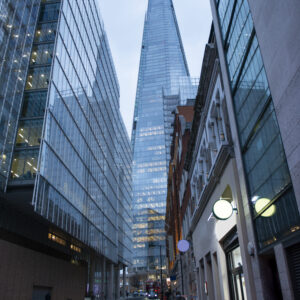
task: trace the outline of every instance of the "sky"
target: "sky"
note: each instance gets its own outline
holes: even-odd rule
[[[144,19],[147,7],[148,0],[98,0],[109,42],[120,86],[120,108],[129,136],[131,136],[131,131],[137,83]],[[212,20],[209,0],[173,0],[178,23],[191,76],[199,77],[200,75],[204,49],[208,39]]]

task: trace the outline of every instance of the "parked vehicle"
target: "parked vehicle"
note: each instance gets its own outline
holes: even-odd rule
[[[157,295],[154,291],[150,291],[148,294],[148,298],[151,299],[157,299]]]
[[[133,293],[133,297],[138,297],[139,295],[138,291],[134,291]]]

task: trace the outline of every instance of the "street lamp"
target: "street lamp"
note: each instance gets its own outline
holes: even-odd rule
[[[180,253],[180,263],[181,271],[182,287],[182,293],[184,296],[184,281],[183,276],[182,261],[182,257],[181,259],[182,253],[184,253],[188,251],[190,246],[188,241],[186,240],[180,240],[177,245],[177,247]]]
[[[237,212],[237,208],[235,208],[233,207],[231,202],[225,199],[218,199],[214,204],[212,210],[212,212],[215,218],[216,218],[219,220],[226,220],[230,218],[232,215],[234,210],[235,211]]]

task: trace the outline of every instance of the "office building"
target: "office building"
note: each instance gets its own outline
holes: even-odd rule
[[[213,19],[223,78],[225,95],[233,140],[238,142],[234,145],[242,198],[242,206],[247,232],[244,241],[249,250],[247,258],[250,262],[248,273],[253,275],[248,277],[247,297],[251,299],[296,299],[300,297],[299,288],[299,236],[300,223],[299,210],[299,142],[299,100],[299,57],[299,41],[298,37],[300,4],[296,1],[288,1],[284,3],[269,1],[243,0],[229,1],[225,0],[211,1]],[[236,295],[233,299],[243,299]]]
[[[167,186],[167,177],[170,154],[171,135],[172,131],[171,124],[175,118],[172,112],[179,104],[187,100],[182,97],[194,98],[197,87],[190,78],[173,5],[172,0],[149,0],[145,19],[136,97],[132,135],[133,157],[133,248],[134,257],[133,261],[132,276],[139,276],[141,283],[148,279],[159,280],[159,270],[163,267],[164,273],[166,268],[165,229],[165,221]],[[191,88],[186,88],[188,82]],[[186,91],[191,96],[186,96]]]
[[[93,0],[87,1],[23,1],[1,1],[1,49],[2,57],[0,75],[2,79],[0,87],[1,99],[1,156],[1,211],[0,224],[2,257],[0,274],[5,280],[0,288],[0,295],[10,299],[45,297],[48,293],[52,298],[81,299],[87,295],[101,296],[107,299],[119,299],[119,272],[131,263],[132,226],[131,205],[131,151],[129,139],[119,111],[119,86],[97,2]]]

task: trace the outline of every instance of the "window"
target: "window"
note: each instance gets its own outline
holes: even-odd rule
[[[33,295],[32,300],[51,300],[52,292],[52,288],[46,287],[34,286],[33,289]]]
[[[44,64],[51,64],[53,52],[53,47],[54,47],[53,43],[49,44],[42,44],[33,46],[30,63],[31,65]]]
[[[36,146],[40,145],[41,138],[41,134],[43,122],[43,119],[38,120],[34,119],[35,120],[20,120],[19,125],[16,142],[16,147],[27,147]]]
[[[37,170],[38,150],[38,149],[34,150],[15,151],[12,163],[11,174],[11,178],[17,180],[31,180],[35,178]]]
[[[39,67],[41,68],[37,68],[31,69],[29,70],[26,85],[26,90],[37,89],[44,89],[48,88],[49,81],[50,67]]]
[[[235,300],[247,300],[246,291],[245,279],[243,271],[243,265],[242,261],[240,248],[236,229],[230,233],[224,241],[223,246],[224,250],[226,254],[227,266],[229,285],[231,295],[230,299]]]
[[[39,18],[39,22],[46,22],[55,21],[58,19],[59,13],[60,3],[55,3],[53,4],[46,4],[41,6],[40,16]]]
[[[50,42],[50,41],[54,42],[56,34],[57,23],[47,23],[43,24],[39,24],[37,27],[35,34],[34,42],[36,43],[39,42]]]
[[[25,118],[31,117],[35,117],[44,116],[45,109],[46,103],[47,92],[43,90],[43,92],[28,92],[24,94],[23,105],[21,117],[27,117]]]

